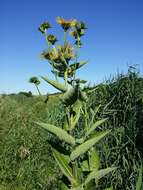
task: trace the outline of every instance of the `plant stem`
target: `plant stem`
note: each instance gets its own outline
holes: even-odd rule
[[[35,85],[40,96],[41,96],[40,90],[39,89],[37,85]]]
[[[64,46],[66,43],[67,33],[68,32],[64,31]]]
[[[79,42],[80,38],[78,36],[77,41],[78,39],[78,44],[76,46],[76,64],[78,61],[78,56],[79,46]],[[74,71],[73,80],[77,79],[76,78],[76,68]]]

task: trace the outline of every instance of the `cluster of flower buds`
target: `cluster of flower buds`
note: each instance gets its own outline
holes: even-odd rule
[[[48,50],[47,50],[42,53],[42,57],[43,57],[49,61],[53,68],[52,72],[58,76],[61,77],[63,77],[66,71],[67,77],[72,77],[74,73],[74,69],[75,71],[77,69],[76,65],[75,67],[70,67],[70,61],[74,59],[76,57],[73,46],[65,41],[64,45],[59,45],[53,46],[57,41],[57,39],[55,35],[51,34],[47,35],[47,30],[52,27],[51,26],[48,22],[44,22],[39,28],[40,32],[46,36],[46,41],[47,41],[49,46]],[[69,30],[73,30],[69,32],[71,33],[71,35],[76,39],[75,44],[79,47],[81,46],[81,42],[80,38],[84,35],[86,27],[84,23],[82,22],[78,22],[78,21],[74,19],[66,20],[58,16],[56,20],[58,24],[60,24],[63,29],[65,33]]]
[[[81,38],[80,40],[81,36],[83,36],[85,33],[85,29],[87,29],[86,25],[84,24],[86,23],[80,22],[76,22],[75,27],[74,25],[74,29],[75,30],[71,31],[71,36],[73,36],[76,40],[75,44],[79,47],[81,47],[82,43],[81,42]]]

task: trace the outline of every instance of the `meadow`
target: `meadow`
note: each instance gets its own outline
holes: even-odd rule
[[[61,95],[51,96],[49,95],[48,101],[45,103],[46,96],[37,96],[31,95],[28,97],[26,93],[18,93],[20,94],[6,95],[4,94],[0,96],[0,153],[0,190],[54,190],[58,189],[58,182],[62,175],[62,174],[58,166],[53,157],[51,149],[50,138],[57,144],[60,143],[54,136],[36,125],[34,121],[50,123],[60,127],[64,124],[64,109],[59,97]],[[127,74],[119,74],[102,83],[91,88],[92,87],[86,86],[90,89],[96,89],[89,95],[87,103],[87,113],[92,109],[96,114],[95,120],[104,118],[108,118],[107,122],[101,125],[98,130],[111,129],[111,133],[107,136],[99,143],[95,144],[101,159],[101,169],[112,165],[118,168],[112,173],[107,175],[100,180],[96,189],[99,190],[112,186],[114,190],[141,190],[142,186],[142,180],[143,140],[143,129],[142,125],[143,119],[143,79],[137,71],[129,67],[129,70]],[[78,123],[81,132],[83,128],[84,118],[82,114]]]

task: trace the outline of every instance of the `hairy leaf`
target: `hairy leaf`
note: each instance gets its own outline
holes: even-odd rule
[[[106,121],[107,121],[107,118],[103,119],[100,120],[95,122],[88,130],[85,135],[86,136],[90,135],[95,129]]]
[[[46,81],[46,82],[50,84],[57,89],[63,92],[66,92],[67,91],[67,87],[66,86],[62,84],[57,81],[51,80],[46,77],[41,77],[42,79]]]
[[[104,132],[99,132],[95,134],[97,135],[93,135],[95,136],[91,138],[82,144],[76,147],[75,150],[74,149],[70,156],[71,160],[75,160],[75,159],[83,154],[87,151],[92,147],[96,144],[94,143],[96,143],[104,137],[111,131],[108,130]]]
[[[60,190],[69,190],[69,188],[62,182],[60,185]]]
[[[76,125],[80,117],[81,106],[82,106],[80,101],[77,101],[73,106],[73,110],[75,114],[75,116],[72,116],[71,119],[71,127],[70,125],[71,129],[70,127],[71,130],[74,129],[74,128]]]
[[[84,160],[81,165],[82,171],[88,171],[89,172],[90,171],[89,168],[88,160]]]
[[[111,172],[117,168],[115,167],[107,167],[109,168],[98,170],[100,171],[96,171],[96,170],[91,172],[87,177],[84,184],[87,185],[91,180],[95,179],[95,181],[99,180],[100,179],[106,175],[110,172]]]
[[[71,183],[77,184],[76,180],[74,178],[72,173],[72,169],[68,164],[68,163],[63,154],[59,153],[57,150],[53,149],[52,152],[53,150],[53,155],[60,168],[64,175],[68,178]]]
[[[68,143],[72,145],[75,145],[75,139],[64,130],[60,128],[50,124],[39,122],[37,122],[35,123],[47,130],[51,133],[55,135],[60,139],[63,140]]]
[[[80,61],[82,62],[78,62],[70,65],[70,68],[73,70],[79,69],[80,68],[89,62],[87,61]]]
[[[98,154],[98,153],[95,148],[93,148],[90,153],[89,163],[90,169],[91,171],[95,170],[96,171],[99,169],[100,165],[100,158]]]

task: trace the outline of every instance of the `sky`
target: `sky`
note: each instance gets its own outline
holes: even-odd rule
[[[80,21],[84,21],[87,25],[86,35],[82,38],[83,46],[80,51],[80,60],[89,60],[89,63],[78,72],[78,76],[83,79],[88,81],[91,85],[100,83],[101,82],[118,72],[122,72],[126,73],[129,65],[136,65],[142,76],[143,72],[143,0],[71,0],[24,0],[0,0],[0,25],[1,23],[0,32],[0,93],[17,93],[20,91],[31,91],[36,94],[36,90],[33,85],[28,82],[29,78],[33,76],[47,76],[52,79],[51,69],[49,63],[41,58],[40,55],[46,47],[44,39],[42,35],[38,30],[39,25],[43,22],[46,21],[50,22],[53,27],[49,32],[56,35],[61,40],[63,36],[62,29],[56,22],[55,19],[57,16],[61,16],[66,19],[74,18]],[[41,81],[40,89],[42,93],[52,92],[55,90],[43,81]]]

